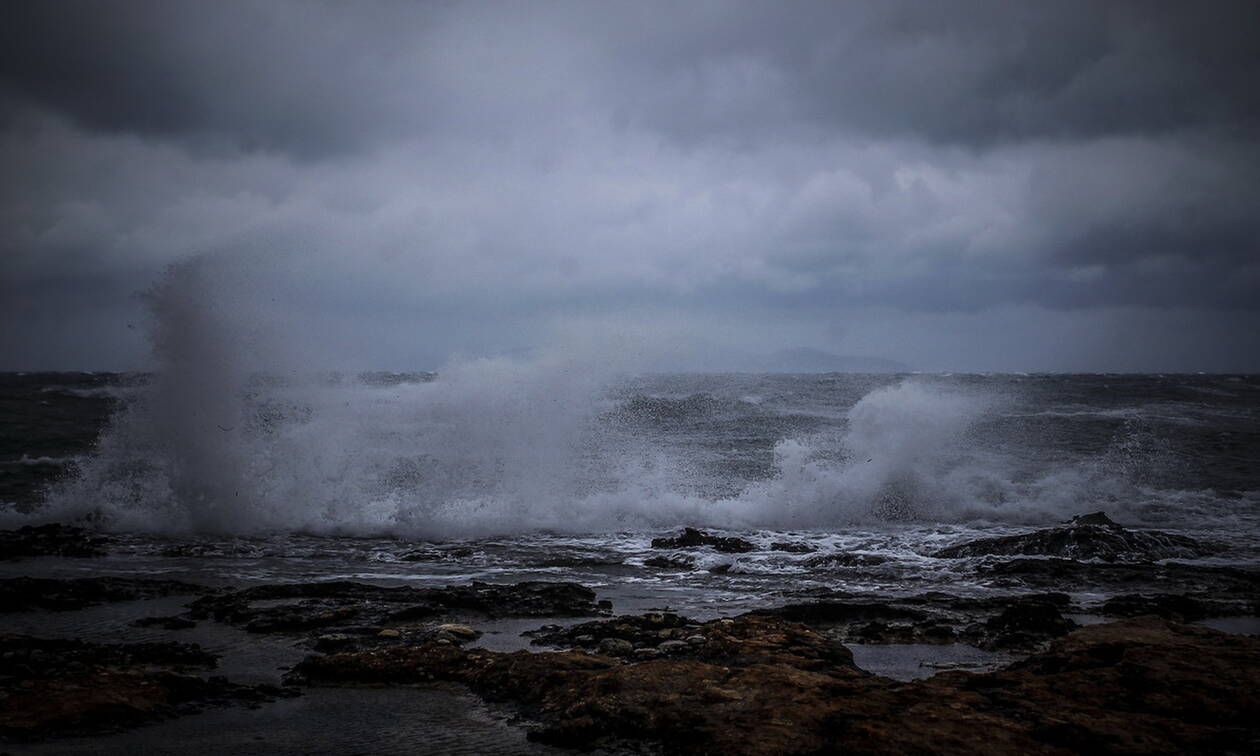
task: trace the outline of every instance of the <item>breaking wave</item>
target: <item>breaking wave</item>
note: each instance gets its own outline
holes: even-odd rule
[[[233,533],[285,531],[332,534],[392,534],[444,538],[535,531],[590,532],[695,525],[731,528],[826,529],[861,523],[994,521],[1042,523],[1101,506],[1139,522],[1196,516],[1221,504],[1212,492],[1145,485],[1143,467],[1151,464],[1151,449],[1125,449],[1123,439],[1100,454],[1051,454],[1022,428],[1028,413],[1008,412],[1011,396],[942,379],[913,377],[873,387],[840,408],[826,387],[788,407],[768,391],[711,379],[714,393],[661,398],[624,377],[634,366],[593,348],[551,350],[531,360],[455,360],[437,372],[382,380],[380,374],[345,376],[301,370],[301,361],[286,361],[239,306],[228,306],[218,297],[226,282],[199,261],[174,270],[149,296],[155,320],[154,350],[162,368],[151,383],[131,393],[89,457],[78,460],[79,474],[50,490],[41,519],[87,519],[116,530]]]

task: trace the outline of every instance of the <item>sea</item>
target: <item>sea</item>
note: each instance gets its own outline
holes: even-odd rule
[[[210,362],[152,373],[0,373],[0,528],[55,522],[89,525],[113,535],[109,556],[87,560],[45,558],[0,564],[0,576],[143,575],[230,586],[329,579],[429,586],[532,580],[574,581],[593,588],[621,614],[665,609],[704,619],[826,595],[904,595],[934,591],[981,596],[1010,591],[975,569],[975,560],[933,558],[938,548],[975,538],[1024,532],[1099,510],[1126,527],[1152,528],[1199,538],[1220,547],[1202,563],[1255,569],[1260,560],[1260,378],[1254,375],[988,374],[666,374],[599,371],[579,361],[490,359],[454,362],[435,373],[252,372],[222,369]],[[467,694],[450,691],[421,698],[381,690],[350,700],[317,690],[306,698],[265,709],[251,730],[238,714],[208,714],[129,735],[48,745],[52,752],[99,753],[177,741],[200,728],[217,731],[219,752],[251,753],[259,738],[273,738],[267,752],[302,752],[302,735],[282,733],[345,706],[363,707],[361,731],[342,725],[328,736],[350,738],[333,750],[407,751],[416,733],[391,730],[371,717],[403,705],[413,728],[438,721],[454,740],[428,743],[438,752],[544,752]],[[746,554],[696,550],[691,563],[652,567],[652,538],[677,534],[683,526],[744,538],[760,547]],[[28,616],[10,623],[17,631],[109,639],[136,637],[125,611],[104,609],[78,620]],[[538,620],[500,623],[481,643],[503,649],[526,647],[519,634]],[[205,636],[202,641],[236,653],[235,669],[256,669],[257,643]],[[1077,594],[1079,605],[1107,597]],[[294,652],[273,649],[272,662]]]

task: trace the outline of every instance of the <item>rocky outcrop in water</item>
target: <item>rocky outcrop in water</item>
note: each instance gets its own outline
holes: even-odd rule
[[[101,644],[68,639],[42,639],[25,636],[0,636],[0,737],[22,741],[54,736],[108,732],[198,711],[214,706],[235,705],[253,706],[299,693],[296,689],[264,685],[240,685],[219,677],[202,677],[194,671],[215,667],[217,657],[195,644],[171,643]]]
[[[0,530],[0,560],[11,560],[43,556],[74,557],[96,557],[105,555],[106,538],[92,531],[77,527],[59,524],[49,524],[40,526],[27,526],[14,530]]]
[[[12,612],[39,609],[66,611],[102,604],[177,595],[202,595],[214,590],[204,586],[180,581],[144,578],[104,577],[62,579],[48,578],[16,577],[0,579],[0,612]]]
[[[726,553],[744,553],[756,550],[756,545],[746,540],[735,537],[725,537],[715,536],[700,530],[688,527],[679,536],[655,538],[651,541],[652,548],[665,549],[673,549],[710,547],[719,552]]]
[[[463,682],[488,699],[513,702],[538,723],[532,736],[542,741],[583,748],[629,742],[679,753],[780,754],[820,753],[1062,754],[1066,753],[1143,754],[1186,752],[1250,752],[1260,741],[1260,697],[1253,683],[1260,675],[1260,640],[1147,618],[1082,628],[1053,643],[1049,649],[1000,671],[978,675],[950,671],[921,682],[901,683],[864,673],[832,641],[805,628],[771,617],[743,617],[700,625],[701,651],[676,657],[618,658],[578,651],[509,654],[437,644],[310,658],[298,666],[298,676],[308,684],[407,683],[442,680]],[[659,620],[632,629],[644,633]]]
[[[1204,557],[1216,552],[1213,547],[1188,537],[1156,531],[1139,531],[1126,529],[1099,512],[1088,515],[1077,516],[1061,527],[1039,530],[1028,534],[982,539],[955,545],[935,552],[932,556],[940,558],[956,558],[986,556],[1049,556],[1082,560],[1096,559],[1111,562],[1149,562],[1169,558],[1188,559]]]

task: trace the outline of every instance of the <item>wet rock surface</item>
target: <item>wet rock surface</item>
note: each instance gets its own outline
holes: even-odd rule
[[[1210,555],[1216,551],[1215,547],[1185,536],[1155,531],[1126,529],[1108,518],[1103,512],[1077,516],[1061,527],[1040,530],[1025,534],[975,540],[938,550],[932,556],[940,558],[957,558],[987,556],[1050,556],[1074,559],[1131,562],[1149,562],[1164,559],[1192,559]]]
[[[580,617],[609,613],[608,604],[596,602],[596,592],[575,583],[532,581],[506,585],[473,582],[469,585],[440,588],[388,587],[348,581],[327,581],[323,582],[262,585],[205,597],[189,605],[190,619],[212,619],[259,633],[297,633],[316,630],[341,629],[355,635],[372,635],[395,626],[421,622],[431,622],[441,617],[470,614],[488,617]]]
[[[296,689],[265,685],[239,685],[221,677],[202,677],[196,672],[215,667],[218,657],[193,644],[166,642],[123,644],[102,644],[70,639],[48,639],[9,635],[0,637],[0,736],[16,742],[50,737],[115,731],[150,722],[196,712],[212,706],[237,705],[253,706],[299,693]]]
[[[710,547],[721,553],[745,553],[754,551],[758,548],[751,542],[740,538],[715,536],[700,530],[688,527],[679,536],[655,538],[651,543],[652,548],[665,549],[676,549]]]
[[[656,656],[697,659],[716,664],[743,666],[755,664],[778,664],[807,669],[829,669],[839,667],[856,670],[851,652],[837,641],[802,625],[767,616],[747,615],[702,623],[671,613],[649,613],[581,624],[567,628],[544,629],[534,635],[533,644],[587,649],[615,657],[649,658]]]
[[[868,644],[909,643],[929,644],[964,643],[988,650],[1033,650],[1075,629],[1076,623],[1065,617],[1070,603],[1067,594],[1051,593],[979,599],[959,597],[941,593],[928,593],[915,596],[896,598],[849,597],[794,604],[757,612],[826,629],[828,633],[845,641]]]
[[[40,526],[27,526],[14,530],[0,530],[0,560],[12,560],[43,556],[74,557],[95,557],[105,555],[106,538],[95,532],[77,527],[59,524],[49,524]]]
[[[209,587],[180,581],[144,578],[112,577],[73,578],[68,579],[48,578],[16,577],[0,579],[0,612],[12,612],[39,609],[62,611],[74,610],[101,604],[176,595],[198,595],[213,592]]]
[[[659,746],[665,751],[746,754],[842,752],[861,753],[1096,753],[1249,752],[1260,740],[1260,699],[1253,684],[1260,672],[1260,640],[1148,618],[1087,627],[1060,638],[1047,649],[1001,671],[978,675],[951,671],[921,682],[899,683],[859,671],[834,642],[802,626],[772,617],[747,616],[697,625],[698,650],[676,657],[616,658],[584,651],[503,653],[436,644],[309,658],[298,667],[298,677],[307,684],[409,683],[439,680],[461,681],[488,699],[513,702],[537,723],[531,736],[546,742],[584,748],[627,742]],[[628,628],[631,636],[691,627],[687,619],[645,616]]]
[[[1143,564],[1088,562],[1053,558],[1021,558],[1002,561],[985,562],[976,566],[976,574],[994,586],[1027,589],[1083,590],[1116,593],[1140,592],[1159,585],[1160,592],[1189,594],[1229,600],[1260,594],[1260,572],[1228,567],[1172,562],[1157,564]]]

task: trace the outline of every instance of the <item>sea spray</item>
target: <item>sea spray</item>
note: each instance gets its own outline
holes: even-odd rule
[[[525,359],[453,359],[433,375],[361,376],[331,373],[288,346],[306,340],[275,328],[267,310],[268,293],[253,286],[247,270],[222,257],[199,259],[174,268],[147,296],[153,315],[153,348],[160,367],[148,385],[129,393],[90,456],[77,460],[78,474],[55,485],[35,520],[92,520],[112,529],[169,532],[371,534],[449,538],[544,531],[598,532],[669,528],[678,526],[819,529],[918,522],[1051,523],[1083,510],[1105,508],[1131,522],[1165,523],[1179,512],[1224,510],[1212,492],[1172,489],[1153,476],[1173,461],[1151,464],[1153,450],[1176,457],[1152,424],[1100,412],[1046,414],[1043,400],[1021,395],[1020,381],[916,376],[630,376],[644,347],[608,338],[570,338]],[[1086,450],[1078,453],[1055,438],[1043,439],[1035,423],[1090,430]]]

